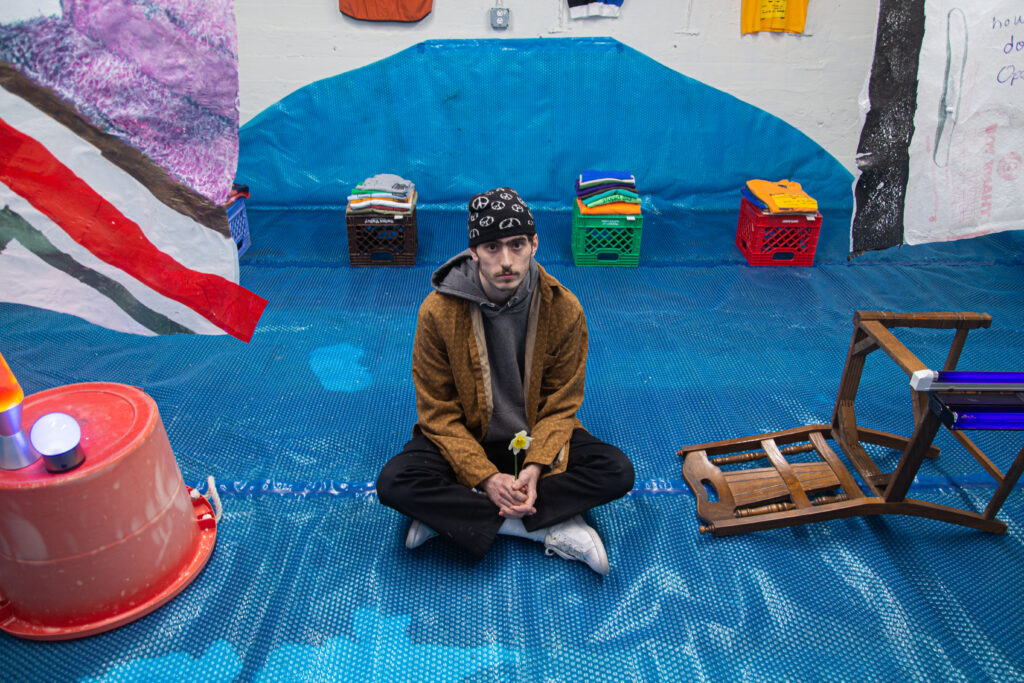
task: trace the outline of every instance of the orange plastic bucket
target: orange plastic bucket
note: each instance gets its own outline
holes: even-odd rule
[[[89,383],[59,387],[28,396],[24,402],[23,425],[27,432],[42,415],[57,411],[73,416],[81,428],[80,450],[85,462],[71,471],[55,474],[48,471],[41,459],[19,470],[0,471],[0,629],[15,636],[36,639],[66,639],[91,635],[123,625],[154,610],[185,588],[205,565],[215,544],[216,526],[209,503],[202,496],[192,495],[182,478],[154,401],[138,388],[113,383]]]

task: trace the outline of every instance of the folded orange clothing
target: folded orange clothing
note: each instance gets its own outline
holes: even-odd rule
[[[817,212],[817,202],[802,190],[800,183],[788,180],[772,181],[753,179],[746,182],[749,191],[766,205],[770,213],[785,213],[789,212],[812,213]]]
[[[615,202],[593,207],[587,207],[577,197],[577,207],[580,213],[584,215],[637,215],[641,214],[641,209],[640,205],[623,202]]]

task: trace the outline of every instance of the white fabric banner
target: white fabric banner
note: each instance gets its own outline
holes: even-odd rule
[[[927,0],[925,32],[918,68],[918,94],[905,203],[904,240],[907,244],[954,240],[1024,227],[1022,156],[1024,152],[1024,4],[1010,1]]]
[[[99,149],[17,96],[0,87],[0,150],[7,156],[0,184],[0,301],[35,306],[74,315],[112,330],[145,335],[182,333],[231,334],[247,342],[267,302],[239,286],[238,250],[231,238],[167,207],[145,185],[104,157]],[[61,189],[87,198],[78,202],[63,202],[58,191],[49,192],[50,176],[75,179],[79,184]],[[52,217],[54,208],[63,203],[87,213]],[[105,220],[121,220],[106,232],[98,222],[102,211]]]

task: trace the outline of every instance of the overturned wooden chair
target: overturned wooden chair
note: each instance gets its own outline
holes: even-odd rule
[[[854,329],[830,425],[818,424],[748,437],[687,446],[677,452],[684,458],[683,475],[696,497],[701,534],[730,535],[858,515],[903,514],[931,518],[995,533],[1005,532],[1007,525],[995,517],[1024,469],[1024,447],[1005,474],[962,432],[973,429],[1024,429],[1024,373],[964,373],[955,370],[969,330],[990,327],[992,317],[986,314],[941,312],[903,313],[858,310],[854,317]],[[925,457],[938,457],[938,449],[931,443],[943,423],[999,485],[984,510],[979,512],[905,497]],[[911,377],[911,399],[915,428],[910,438],[857,425],[854,404],[867,355],[880,349]],[[899,326],[956,330],[942,372],[929,370],[889,329]],[[862,444],[872,444],[903,452],[895,471],[884,474]],[[864,491],[827,440],[837,444],[866,487]],[[727,466],[767,459],[770,467],[722,470]],[[789,462],[785,457],[805,453],[818,455],[815,462]]]

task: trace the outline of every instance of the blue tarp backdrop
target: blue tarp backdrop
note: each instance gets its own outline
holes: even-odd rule
[[[736,98],[683,75],[610,38],[575,39],[475,40],[426,41],[366,67],[313,83],[288,96],[246,124],[240,134],[241,155],[238,177],[253,189],[253,205],[295,208],[340,208],[354,185],[377,172],[392,172],[414,181],[424,206],[462,206],[475,192],[503,185],[515,187],[533,206],[571,209],[574,180],[581,169],[626,170],[634,174],[647,211],[734,209],[740,187],[750,178],[799,180],[826,209],[850,209],[851,176],[834,158],[794,127]]]

